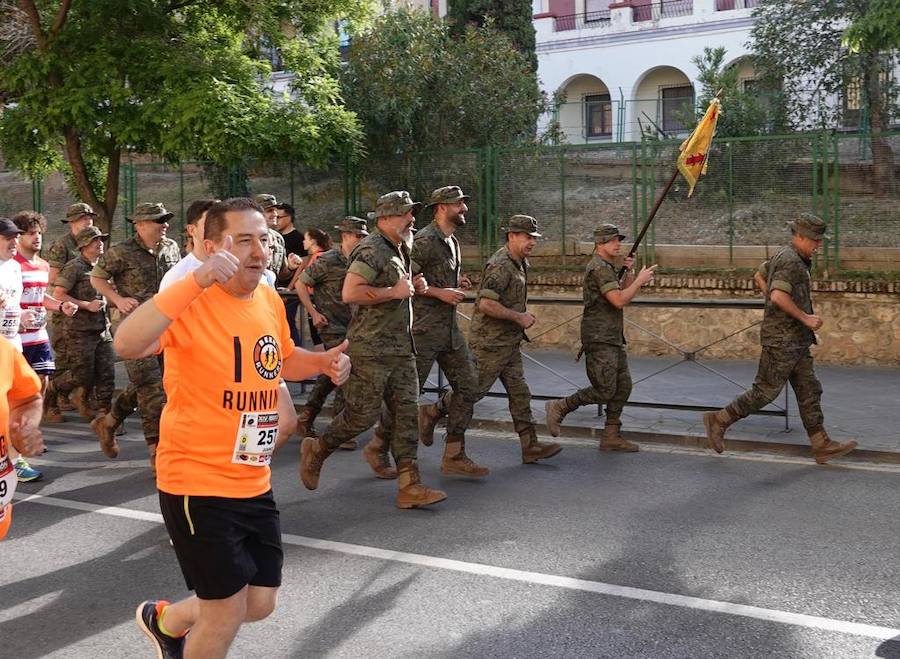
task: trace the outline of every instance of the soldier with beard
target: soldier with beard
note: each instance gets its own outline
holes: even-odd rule
[[[465,338],[457,323],[456,307],[464,298],[463,290],[471,285],[461,273],[461,248],[454,232],[465,224],[468,198],[458,186],[444,186],[431,192],[428,207],[434,207],[434,220],[416,234],[411,252],[415,273],[422,273],[428,282],[428,290],[413,300],[413,333],[416,345],[416,363],[419,384],[422,388],[436,360],[451,385],[436,403],[419,407],[419,439],[426,446],[432,445],[435,424],[442,416],[448,416],[447,429],[441,472],[447,475],[482,477],[488,475],[489,469],[472,461],[465,452],[465,433],[472,416],[476,396],[477,376],[474,361]],[[395,431],[390,415],[384,415],[381,422],[383,435],[390,442]]]
[[[396,191],[380,196],[374,212],[377,228],[353,250],[342,290],[343,302],[359,306],[351,319],[347,333],[352,369],[343,391],[347,403],[322,436],[305,438],[301,447],[300,479],[308,489],[316,489],[323,463],[338,447],[368,429],[378,420],[383,402],[394,427],[391,449],[398,470],[398,491],[396,506],[404,509],[429,505],[447,498],[444,492],[428,488],[420,483],[417,461],[416,421],[419,386],[416,370],[415,348],[412,330],[412,297],[427,292],[427,281],[420,275],[412,277],[410,251],[412,240],[413,210],[422,204],[413,201],[407,191]]]

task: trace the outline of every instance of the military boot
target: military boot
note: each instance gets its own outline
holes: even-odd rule
[[[418,407],[418,423],[419,441],[426,446],[432,446],[434,439],[434,432],[437,422],[441,419],[443,415],[437,404],[422,405]]]
[[[376,433],[368,443],[363,447],[362,452],[364,458],[367,462],[377,478],[382,479],[396,479],[398,474],[396,469],[391,464],[389,454],[389,448],[383,437]]]
[[[542,459],[553,457],[561,451],[562,447],[558,444],[550,442],[540,442],[537,438],[536,434],[533,429],[520,434],[520,442],[522,453],[522,462],[525,464],[532,464]]]
[[[312,411],[308,406],[304,406],[299,413],[297,421],[296,434],[302,439],[306,437],[318,437],[319,435],[315,432],[314,423],[319,411]]]
[[[306,488],[310,490],[315,490],[318,485],[321,470],[325,460],[329,457],[334,450],[327,446],[321,437],[307,437],[302,440],[301,447],[300,478]]]
[[[120,424],[110,413],[104,415],[95,417],[90,423],[90,427],[98,438],[101,450],[108,458],[116,458],[119,453],[119,446],[115,438],[116,430]]]
[[[96,417],[97,413],[88,403],[88,393],[85,387],[81,386],[76,389],[71,396],[70,399],[74,408],[84,420],[90,422]]]
[[[639,451],[639,446],[624,439],[620,434],[621,422],[617,420],[607,420],[598,449],[602,451],[635,452]]]
[[[408,509],[430,505],[446,499],[447,495],[442,491],[429,488],[421,484],[416,460],[403,460],[398,463],[398,491],[396,501],[397,508]]]
[[[703,420],[706,431],[711,447],[718,453],[724,452],[724,436],[727,428],[741,418],[730,406],[728,406],[715,412],[708,412],[703,415]]]
[[[852,440],[842,443],[831,440],[822,426],[819,426],[808,431],[808,435],[811,443],[813,456],[818,464],[825,464],[831,459],[845,455],[855,449],[858,444],[856,440]]]
[[[545,423],[551,435],[555,437],[559,436],[560,432],[560,425],[562,421],[567,414],[575,409],[568,403],[568,399],[557,399],[545,402]]]
[[[43,401],[43,408],[42,421],[49,423],[62,423],[66,421],[58,405],[56,392],[51,383],[45,393]]]
[[[467,455],[465,451],[465,440],[463,436],[458,436],[452,437],[448,435],[446,439],[445,448],[440,469],[442,474],[447,475],[457,475],[473,477],[483,477],[489,474],[489,468],[478,464],[471,460]]]

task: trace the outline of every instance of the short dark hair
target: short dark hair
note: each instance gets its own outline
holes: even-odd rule
[[[47,229],[47,222],[45,217],[40,213],[30,210],[24,210],[19,212],[10,219],[21,231],[26,232],[30,231],[33,227],[38,226],[44,233]]]
[[[191,225],[196,224],[204,214],[212,206],[221,200],[215,199],[200,199],[192,202],[186,210],[185,219],[186,224]]]
[[[296,212],[294,207],[290,204],[286,203],[280,203],[275,206],[276,209],[283,210],[287,212],[293,220],[296,216]]]
[[[204,228],[204,239],[216,241],[221,237],[225,230],[227,224],[226,213],[230,212],[251,211],[256,211],[262,215],[263,211],[260,205],[256,203],[253,199],[245,197],[236,197],[219,201],[210,206],[208,210]]]
[[[306,232],[324,252],[332,248],[333,242],[331,236],[327,233],[317,228],[309,228]]]

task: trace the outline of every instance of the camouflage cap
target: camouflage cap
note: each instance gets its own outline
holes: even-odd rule
[[[270,194],[258,194],[254,196],[254,201],[264,210],[278,205],[277,199],[274,195]]]
[[[600,244],[605,243],[617,238],[620,240],[624,240],[626,236],[620,233],[618,229],[614,224],[604,223],[594,230],[593,234],[594,238],[594,242]]]
[[[167,211],[162,203],[141,203],[136,207],[134,212],[131,216],[126,218],[133,223],[143,221],[152,221],[161,224],[172,218],[174,214]]]
[[[431,194],[427,206],[428,207],[444,203],[454,203],[469,199],[469,195],[464,194],[459,186],[445,186],[435,189]]]
[[[535,218],[527,215],[513,215],[509,220],[506,227],[502,227],[501,231],[505,233],[526,233],[532,237],[539,238],[543,236],[537,230],[537,222]]]
[[[88,246],[95,238],[105,238],[110,235],[102,232],[97,226],[90,226],[83,229],[76,235],[75,239],[76,245],[79,249]]]
[[[827,234],[827,226],[821,218],[809,213],[803,213],[793,220],[787,222],[788,226],[793,233],[815,240],[822,240],[829,237]]]
[[[24,233],[13,221],[7,218],[0,217],[0,235],[7,238],[11,238]]]
[[[391,216],[404,215],[408,212],[422,206],[422,202],[414,202],[411,197],[409,191],[392,191],[378,198],[374,215],[376,219],[385,216]]]
[[[340,220],[339,224],[334,226],[334,228],[341,232],[352,233],[363,236],[369,235],[366,220],[353,216],[346,216]]]
[[[67,209],[65,217],[61,222],[66,223],[83,215],[87,215],[96,216],[96,214],[91,206],[86,203],[80,202],[70,205]]]

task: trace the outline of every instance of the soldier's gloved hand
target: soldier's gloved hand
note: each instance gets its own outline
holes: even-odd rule
[[[194,273],[197,284],[203,288],[207,288],[216,283],[224,284],[236,274],[240,266],[240,262],[230,251],[233,246],[233,237],[227,234],[221,247],[206,260]]]
[[[517,321],[523,329],[528,329],[532,327],[536,322],[536,318],[532,313],[525,312],[518,315]]]
[[[446,304],[455,306],[462,302],[466,294],[461,289],[447,288],[433,288],[432,291],[437,298]]]
[[[87,310],[91,312],[96,313],[102,311],[105,307],[104,301],[99,299],[94,299],[89,302],[87,306]]]
[[[127,315],[133,311],[139,306],[139,302],[135,299],[130,297],[120,298],[116,303],[116,307],[123,315]]]
[[[42,432],[38,426],[33,424],[29,418],[25,417],[20,420],[12,421],[9,426],[12,445],[23,455],[27,457],[32,457],[40,455],[44,452],[44,446]]]
[[[60,304],[60,311],[68,317],[74,316],[78,309],[77,305],[69,301],[65,301]]]
[[[348,378],[351,370],[351,363],[350,359],[344,352],[350,343],[345,339],[341,344],[323,353],[321,358],[323,362],[322,372],[331,379],[335,385],[340,386],[344,384]]]
[[[637,275],[636,280],[640,286],[643,286],[650,282],[654,278],[655,270],[659,266],[655,264],[651,266],[644,266]]]
[[[411,280],[409,274],[400,278],[394,286],[390,288],[392,299],[407,299],[412,297],[415,293],[415,288]]]
[[[417,274],[412,279],[414,287],[415,293],[419,295],[423,295],[428,289],[428,284],[423,274]]]

